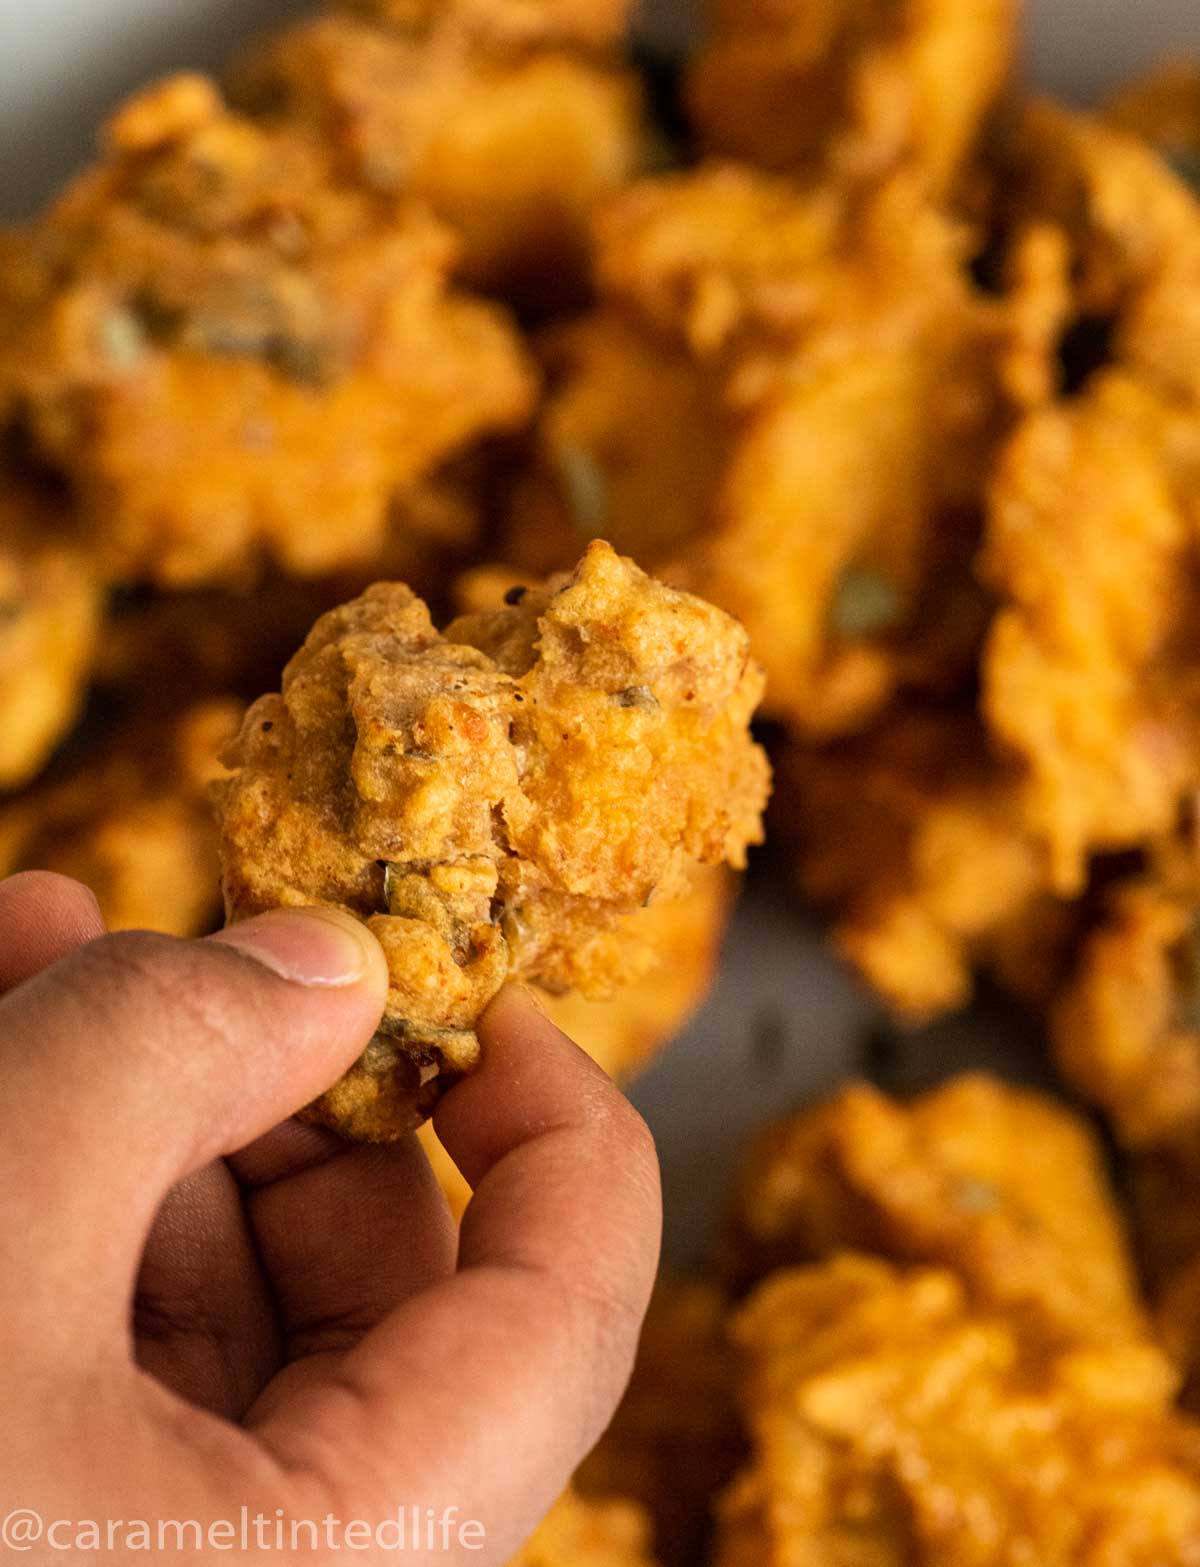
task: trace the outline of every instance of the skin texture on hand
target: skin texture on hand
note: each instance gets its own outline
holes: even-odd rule
[[[416,1141],[361,1148],[285,1119],[353,1061],[379,1020],[387,980],[382,955],[363,926],[329,911],[287,911],[248,921],[203,943],[133,933],[105,936],[91,894],[68,879],[35,872],[0,883],[0,1179],[0,1397],[6,1410],[0,1457],[10,1503],[50,1519],[237,1519],[241,1506],[275,1519],[384,1521],[402,1506],[455,1507],[486,1527],[485,1550],[437,1552],[438,1562],[503,1563],[532,1529],[609,1418],[626,1379],[656,1264],[660,1215],[657,1169],[647,1129],[606,1078],[516,991],[503,992],[482,1020],[483,1066],[439,1106],[436,1130],[476,1191],[459,1236]],[[357,1560],[395,1559],[368,1549]]]

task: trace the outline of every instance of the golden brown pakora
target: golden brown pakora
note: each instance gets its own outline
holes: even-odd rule
[[[14,329],[0,331],[0,414],[17,420],[34,457],[71,485],[106,570],[172,587],[250,578],[267,562],[303,577],[366,566],[386,542],[393,499],[483,432],[517,427],[529,412],[535,381],[519,340],[502,311],[447,287],[457,241],[418,203],[346,182],[329,145],[296,129],[269,128],[229,112],[207,79],[180,75],[126,103],[108,127],[105,155],[9,248],[0,299]]]
[[[822,735],[861,727],[905,683],[954,683],[968,672],[980,628],[972,603],[970,559],[975,544],[980,473],[1003,422],[995,373],[997,303],[975,290],[965,270],[965,235],[905,180],[853,200],[832,190],[804,193],[786,182],[732,166],[636,184],[597,216],[600,311],[550,338],[547,357],[551,388],[538,434],[535,475],[520,482],[500,551],[518,566],[546,564],[580,535],[609,534],[663,574],[709,597],[743,620],[768,674],[767,711],[806,733]]]
[[[912,171],[937,195],[952,190],[1007,82],[1015,50],[1019,6],[1016,0],[885,0],[707,0],[712,34],[691,70],[688,97],[703,146],[771,169],[843,183],[877,180],[900,168]]]
[[[0,809],[0,877],[24,869],[52,870],[85,883],[94,892],[109,930],[147,929],[188,937],[204,934],[219,923],[221,903],[216,827],[208,797],[209,785],[222,773],[218,755],[236,732],[242,705],[230,699],[211,699],[173,718],[151,711],[114,724],[99,743],[80,747],[80,753]]]
[[[632,1379],[611,1426],[577,1472],[574,1483],[585,1495],[617,1494],[634,1498],[653,1518],[657,1556],[669,1567],[687,1567],[704,1558],[711,1500],[729,1480],[746,1452],[735,1400],[734,1363],[725,1339],[729,1304],[722,1291],[709,1282],[660,1278],[643,1329]]]
[[[280,123],[304,123],[340,154],[350,175],[371,190],[402,192],[421,199],[459,235],[463,246],[457,269],[469,283],[506,294],[538,312],[582,297],[589,270],[588,214],[594,201],[634,176],[646,146],[639,91],[631,72],[556,48],[516,54],[485,48],[451,9],[429,33],[388,31],[351,17],[323,16],[275,36],[236,71],[231,82],[238,101]]]
[[[980,571],[999,599],[983,656],[981,706],[991,731],[1023,763],[1022,808],[1031,832],[1046,846],[1056,890],[1071,896],[1083,888],[1091,855],[1135,846],[1172,829],[1182,797],[1197,784],[1200,667],[1190,630],[1197,610],[1196,525],[1200,518],[1200,413],[1168,401],[1125,372],[1109,371],[1096,377],[1079,396],[1035,412],[1019,427],[993,473]]]
[[[638,1504],[623,1498],[592,1499],[581,1497],[572,1489],[563,1494],[532,1536],[512,1560],[508,1567],[653,1567],[649,1521]]]
[[[798,883],[805,896],[832,916],[832,943],[903,1019],[920,1021],[963,1004],[971,994],[974,972],[1011,946],[1011,933],[1040,908],[1049,879],[1045,857],[1024,823],[1016,769],[994,754],[977,718],[968,711],[900,707],[873,729],[823,749],[787,744],[777,751],[778,781],[773,817],[780,842],[790,847]]]
[[[287,904],[335,903],[367,920],[390,960],[391,990],[381,1030],[358,1065],[312,1113],[356,1138],[388,1139],[419,1124],[442,1091],[477,1060],[474,1022],[507,978],[520,977],[556,992],[574,988],[597,1000],[648,971],[656,957],[637,914],[652,900],[680,896],[695,864],[742,864],[747,844],[757,841],[769,782],[766,760],[747,730],[763,684],[741,626],[708,604],[655,582],[597,541],[572,576],[542,589],[517,591],[503,611],[458,619],[440,636],[409,589],[386,583],[320,621],[284,675],[283,692],[255,702],[228,757],[234,774],[219,790],[226,907],[231,920]]]
[[[1200,61],[1192,57],[1182,56],[1165,60],[1144,74],[1125,83],[1103,104],[1102,113],[1108,122],[1151,143],[1164,155],[1178,174],[1194,187],[1200,187]]]
[[[973,1306],[1002,1314],[1030,1341],[1055,1349],[1068,1345],[1143,1341],[1150,1333],[1100,1146],[1082,1117],[1048,1097],[981,1075],[966,1075],[903,1103],[864,1084],[850,1084],[832,1099],[767,1129],[754,1149],[736,1193],[731,1241],[734,1267],[743,1280],[760,1278],[776,1267],[826,1259],[841,1251],[870,1252],[898,1263],[937,1265],[958,1275]]]
[[[720,1502],[719,1567],[828,1562],[862,1567],[981,1567],[1118,1562],[1124,1567],[1193,1567],[1200,1559],[1200,1428],[1170,1409],[1175,1373],[1161,1353],[1145,1343],[1073,1347],[1051,1356],[1004,1314],[975,1307],[955,1274],[938,1268],[902,1271],[874,1258],[846,1254],[822,1265],[780,1272],[764,1283],[734,1320],[732,1336],[746,1363],[742,1394],[753,1458]]]
[[[631,20],[634,0],[333,0],[334,9],[385,24],[405,34],[428,37],[434,31],[450,30],[478,49],[522,51],[535,47],[568,47],[608,52],[624,42]]]
[[[29,783],[80,713],[96,656],[102,608],[102,590],[89,560],[65,524],[62,508],[51,499],[0,467],[0,793]]]

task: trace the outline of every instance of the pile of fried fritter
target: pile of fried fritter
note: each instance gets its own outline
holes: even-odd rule
[[[1012,994],[1042,1032],[1068,1104],[975,1077],[900,1103],[862,1082],[772,1128],[753,1153],[708,1277],[662,1286],[626,1405],[522,1559],[526,1567],[715,1562],[722,1567],[1193,1567],[1199,1558],[1200,1348],[1200,61],[1172,60],[1088,113],[1031,97],[1019,80],[1020,0],[709,0],[704,45],[676,70],[633,51],[629,0],[328,0],[324,10],[235,60],[221,82],[186,73],[145,89],[112,115],[95,160],[43,214],[0,238],[0,873],[43,865],[87,880],[111,923],[189,935],[277,904],[332,900],[368,919],[390,956],[389,1012],[367,1056],[310,1114],[353,1137],[400,1136],[475,1058],[478,1013],[509,975],[540,985],[551,1013],[613,1073],[627,1079],[702,1001],[769,783],[750,715],[776,769],[770,857],[828,919],[832,943],[907,1027],[962,1007],[980,977]],[[470,1195],[427,1129],[426,1146],[456,1206]]]

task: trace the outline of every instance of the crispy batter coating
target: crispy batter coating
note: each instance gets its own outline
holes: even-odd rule
[[[1200,186],[1200,59],[1180,57],[1165,60],[1149,71],[1125,83],[1103,106],[1103,115],[1108,122],[1151,143],[1163,153],[1177,173],[1194,187]]]
[[[1013,0],[829,0],[708,0],[712,36],[691,72],[688,96],[701,139],[706,148],[775,170],[823,176],[837,182],[876,180],[899,167],[912,170],[936,193],[951,190],[1006,82],[1015,50],[1019,5]]]
[[[623,1499],[589,1499],[580,1496],[572,1489],[563,1494],[533,1535],[510,1562],[509,1567],[652,1567],[649,1521],[637,1503]]]
[[[569,580],[522,594],[501,612],[459,619],[441,637],[409,589],[385,584],[321,620],[285,673],[282,694],[255,703],[228,758],[235,774],[220,790],[226,911],[232,920],[280,905],[325,902],[347,906],[370,924],[388,954],[392,985],[382,1028],[363,1060],[312,1112],[355,1138],[388,1139],[418,1124],[442,1090],[476,1060],[475,1020],[508,976],[602,1000],[620,982],[646,973],[655,956],[635,915],[653,899],[680,895],[691,865],[742,862],[747,844],[758,840],[769,771],[747,728],[762,687],[742,629],[717,609],[652,581],[597,541]]]
[[[1195,545],[1200,469],[1200,415],[1172,406],[1127,374],[1111,371],[1096,378],[1080,396],[1033,413],[1015,434],[993,475],[981,571],[1000,599],[983,658],[983,711],[992,730],[1026,765],[1023,805],[1031,829],[1046,845],[1057,890],[1070,895],[1081,890],[1092,853],[1132,846],[1171,829],[1181,796],[1196,783],[1200,668],[1190,632],[1196,612]]]
[[[520,425],[535,391],[531,369],[507,318],[494,307],[447,289],[456,241],[417,203],[354,185],[340,177],[333,149],[299,130],[264,127],[229,112],[206,79],[181,75],[132,99],[110,123],[105,154],[12,249],[1,293],[18,328],[0,332],[0,413],[13,409],[38,460],[53,467],[75,489],[107,570],[176,587],[245,577],[270,560],[296,575],[316,576],[369,562],[386,540],[393,498],[482,432]]]
[[[686,1567],[705,1559],[711,1500],[733,1475],[746,1450],[735,1403],[734,1364],[724,1336],[729,1306],[723,1292],[707,1282],[666,1278],[659,1280],[644,1326],[631,1382],[615,1418],[598,1445],[576,1473],[575,1483],[586,1495],[620,1494],[634,1498],[653,1516],[657,1554],[670,1567]]]
[[[631,178],[642,158],[641,96],[631,73],[552,49],[512,57],[479,48],[449,15],[429,36],[389,32],[351,18],[325,16],[286,31],[265,44],[232,78],[236,99],[275,118],[310,125],[339,152],[352,177],[373,191],[402,191],[424,200],[463,240],[459,273],[476,285],[503,292],[538,310],[580,297],[586,283],[590,245],[587,216],[595,200]]]
[[[1097,368],[1121,366],[1159,391],[1197,403],[1200,397],[1200,206],[1194,193],[1155,149],[1095,117],[1040,101],[1026,105],[1017,119],[1000,167],[1000,226],[1005,238],[1007,277],[1018,329],[1013,390],[1035,401],[1086,381]]]
[[[847,1255],[817,1267],[780,1272],[760,1288],[735,1320],[734,1337],[747,1362],[743,1395],[754,1457],[721,1502],[720,1567],[821,1563],[850,1567],[1083,1567],[1083,1563],[1120,1563],[1124,1567],[1191,1567],[1200,1560],[1200,1428],[1169,1410],[1174,1377],[1162,1354],[1147,1345],[1088,1346],[1049,1356],[1005,1315],[975,1309],[955,1275],[939,1270],[899,1271],[876,1259]]]
[[[0,877],[24,869],[49,869],[82,881],[94,891],[109,930],[149,929],[180,936],[201,935],[219,924],[221,904],[216,827],[208,797],[209,786],[223,772],[217,756],[236,732],[243,708],[231,699],[211,699],[172,719],[150,713],[137,715],[112,729],[100,744],[84,748],[76,759],[0,808]]]
[[[66,529],[61,511],[51,500],[0,469],[0,792],[22,786],[34,776],[79,714],[94,660],[101,616],[101,589],[90,562]]]
[[[696,589],[742,619],[768,672],[768,712],[818,736],[858,728],[904,683],[962,679],[979,632],[968,602],[980,471],[1002,422],[995,375],[996,303],[975,291],[964,269],[964,235],[904,180],[853,201],[828,189],[807,195],[783,181],[729,166],[635,185],[604,210],[597,223],[603,309],[550,341],[551,391],[538,436],[538,476],[520,485],[502,548],[518,565],[538,565],[568,549],[572,535],[609,533],[667,576]]]
[[[760,1278],[774,1267],[828,1258],[840,1251],[873,1252],[898,1263],[940,1265],[958,1274],[974,1307],[1002,1314],[1030,1340],[1055,1349],[1065,1345],[1140,1341],[1150,1336],[1099,1144],[1084,1120],[1059,1102],[982,1075],[966,1075],[905,1103],[891,1099],[866,1084],[851,1084],[830,1100],[769,1128],[756,1145],[736,1193],[732,1242],[735,1265],[743,1278]]]
[[[1051,1016],[1051,1036],[1057,1065],[1077,1092],[1104,1111],[1123,1147],[1145,1151],[1176,1149],[1190,1154],[1200,1168],[1200,848],[1193,829],[1162,845],[1147,873],[1119,884],[1109,892],[1103,916],[1081,946],[1077,967],[1058,997]]]
[[[1011,931],[1040,903],[1049,879],[1044,857],[1025,827],[1016,772],[992,753],[976,717],[968,712],[900,708],[874,730],[823,749],[787,745],[778,755],[779,785],[773,814],[780,840],[792,848],[798,883],[806,896],[833,916],[833,943],[902,1017],[916,1022],[963,1004],[970,996],[975,968],[988,963],[994,949],[1007,950]]]

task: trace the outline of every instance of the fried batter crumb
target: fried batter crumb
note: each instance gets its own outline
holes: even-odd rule
[[[320,902],[343,905],[368,922],[388,956],[391,986],[382,1027],[361,1061],[310,1113],[357,1139],[387,1140],[419,1124],[443,1090],[477,1060],[476,1019],[510,976],[599,999],[648,971],[656,955],[638,913],[656,900],[680,896],[695,864],[743,864],[746,846],[757,841],[768,787],[767,762],[747,731],[763,683],[741,628],[721,611],[653,581],[597,541],[573,574],[494,613],[461,618],[440,635],[407,587],[383,584],[320,621],[284,675],[283,692],[255,702],[227,759],[234,774],[218,788],[227,915],[234,920],[272,907]]]

